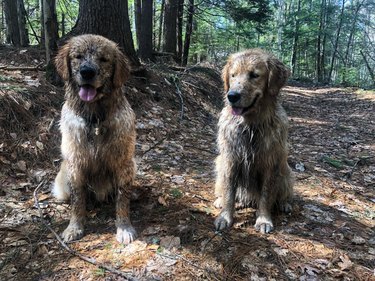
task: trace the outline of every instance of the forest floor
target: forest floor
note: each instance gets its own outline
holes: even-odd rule
[[[219,211],[213,207],[213,161],[217,154],[215,141],[217,118],[222,104],[220,75],[214,70],[199,66],[178,72],[165,65],[149,65],[147,77],[133,77],[127,84],[127,95],[137,115],[137,136],[136,154],[138,169],[134,199],[131,203],[131,219],[139,234],[138,239],[126,247],[116,242],[113,204],[90,204],[85,236],[79,241],[68,244],[73,250],[122,272],[122,276],[89,263],[67,252],[40,219],[41,209],[44,221],[59,234],[68,225],[69,205],[58,202],[50,195],[50,188],[60,164],[58,121],[63,98],[63,89],[45,82],[44,71],[16,68],[37,66],[43,63],[42,52],[33,48],[18,50],[0,47],[0,280],[125,280],[125,275],[140,280],[375,280],[375,92],[360,89],[304,86],[292,83],[282,90],[281,98],[290,120],[290,152],[289,163],[295,174],[295,200],[291,214],[275,214],[275,231],[267,235],[259,234],[253,227],[255,220],[255,209],[248,208],[237,211],[234,226],[227,232],[216,234],[212,222]],[[36,208],[33,193],[37,187],[40,210]]]

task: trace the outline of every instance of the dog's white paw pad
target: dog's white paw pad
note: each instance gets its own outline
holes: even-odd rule
[[[229,215],[226,213],[221,213],[216,219],[214,223],[216,230],[219,231],[223,230],[232,226],[233,222],[233,217]]]
[[[84,234],[84,230],[83,225],[75,224],[69,224],[69,225],[64,231],[61,235],[65,243],[66,242],[70,242],[82,238]]]
[[[259,216],[256,221],[255,226],[256,230],[261,232],[262,233],[270,233],[274,229],[272,221],[268,218],[263,216]]]
[[[117,241],[123,244],[128,244],[135,240],[137,236],[137,233],[135,229],[130,225],[125,225],[127,226],[121,226],[117,227],[117,232],[116,237]]]

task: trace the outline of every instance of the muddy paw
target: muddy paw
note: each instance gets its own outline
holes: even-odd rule
[[[123,225],[117,227],[117,232],[116,237],[117,241],[123,244],[128,244],[135,240],[136,236],[137,238],[137,233],[135,229],[130,225]]]
[[[233,216],[232,216],[225,212],[222,212],[216,219],[214,223],[216,230],[219,231],[223,230],[232,226],[233,222]]]
[[[75,223],[73,224],[69,224],[69,225],[64,231],[62,234],[62,239],[63,237],[64,242],[70,242],[82,238],[84,234],[84,228],[82,224],[79,224]]]
[[[262,233],[270,233],[273,229],[273,224],[271,219],[263,216],[259,216],[256,221],[255,226],[256,230],[261,232]]]
[[[213,204],[215,208],[221,209],[223,205],[223,201],[222,203],[223,200],[221,196],[219,197],[215,200]]]

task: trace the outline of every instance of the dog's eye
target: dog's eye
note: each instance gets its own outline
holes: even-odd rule
[[[235,77],[235,74],[231,74],[231,77]]]
[[[79,54],[75,56],[75,58],[80,60],[81,58],[82,60],[83,56]]]
[[[249,78],[252,79],[260,77],[259,76],[259,75],[251,71],[250,73],[249,71]]]
[[[109,60],[105,57],[101,57],[100,60],[102,62],[108,62]]]

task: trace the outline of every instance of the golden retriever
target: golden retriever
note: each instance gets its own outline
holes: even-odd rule
[[[293,182],[290,168],[287,163],[288,147],[287,141],[288,127],[288,121],[286,113],[278,100],[279,91],[287,81],[289,72],[283,64],[271,54],[259,49],[250,49],[230,56],[222,72],[225,95],[225,106],[221,112],[218,124],[218,145],[220,153],[216,160],[216,173],[215,194],[217,198],[214,205],[222,209],[215,221],[215,228],[220,231],[232,225],[236,202],[243,206],[251,205],[257,208],[257,216],[255,228],[263,233],[270,233],[273,229],[273,223],[271,217],[271,212],[274,206],[279,206],[282,210],[287,212],[291,210],[292,188]]]
[[[65,82],[65,101],[61,114],[60,129],[62,136],[61,149],[63,160],[52,190],[54,195],[57,199],[64,200],[71,198],[71,216],[69,224],[61,236],[67,242],[81,238],[84,233],[84,226],[86,207],[86,196],[88,190],[94,192],[99,200],[105,200],[110,192],[116,194],[116,214],[117,240],[121,243],[128,244],[136,238],[136,232],[129,219],[129,204],[130,190],[135,175],[136,167],[134,157],[136,135],[135,126],[135,115],[126,98],[122,86],[129,76],[129,65],[127,60],[115,43],[101,36],[87,34],[71,38],[59,51],[55,59],[55,64],[58,72]]]

